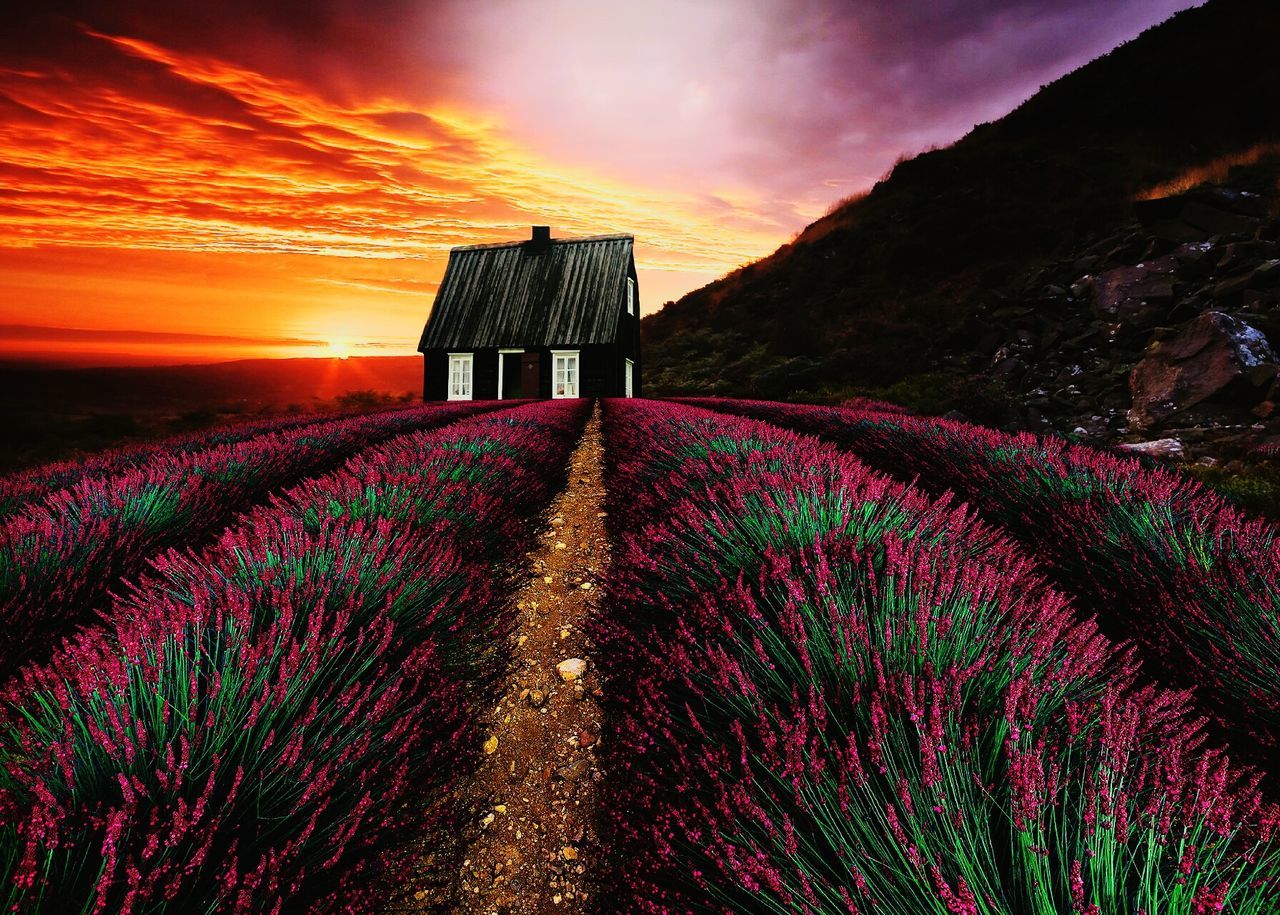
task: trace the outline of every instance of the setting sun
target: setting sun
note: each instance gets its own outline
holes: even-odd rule
[[[326,344],[328,354],[331,358],[346,359],[351,355],[351,345],[344,341],[331,341]]]

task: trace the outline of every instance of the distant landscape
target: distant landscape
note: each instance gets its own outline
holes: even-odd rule
[[[0,422],[6,430],[0,450],[0,472],[85,452],[263,414],[348,409],[415,400],[421,397],[421,357],[354,357],[344,358],[258,359],[199,365],[58,368],[19,362],[0,363]]]

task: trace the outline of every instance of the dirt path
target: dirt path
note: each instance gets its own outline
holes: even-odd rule
[[[521,615],[512,674],[488,725],[484,761],[467,791],[467,798],[482,812],[461,871],[462,899],[458,912],[511,915],[582,912],[590,896],[583,877],[587,857],[594,852],[594,795],[599,773],[594,757],[600,722],[598,689],[581,627],[598,600],[600,582],[610,557],[604,525],[601,428],[597,405],[572,456],[568,488],[552,503],[538,549],[529,554],[529,579],[516,598]]]

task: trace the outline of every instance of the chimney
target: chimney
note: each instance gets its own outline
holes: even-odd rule
[[[532,225],[531,247],[541,249],[549,247],[551,241],[550,230],[550,226],[542,226]]]

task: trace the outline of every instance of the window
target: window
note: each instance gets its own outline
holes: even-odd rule
[[[628,358],[625,362],[625,397],[630,398],[634,397],[634,361]]]
[[[469,353],[461,354],[451,354],[449,356],[448,400],[472,400],[472,380],[473,354]]]
[[[626,293],[627,299],[626,306],[628,314],[637,315],[637,307],[636,284],[633,278],[627,277],[627,284]]]
[[[566,398],[575,398],[579,396],[578,384],[579,360],[579,351],[552,351],[553,373],[552,397],[557,399]]]

